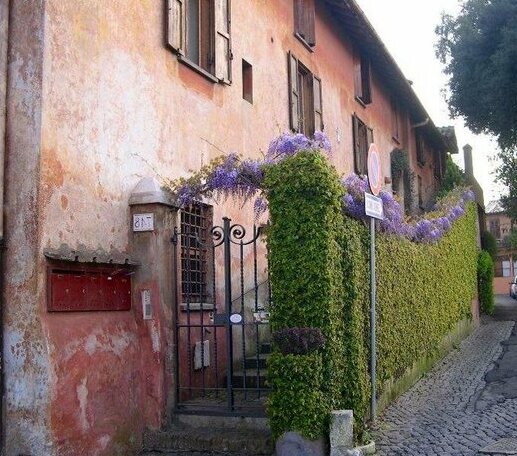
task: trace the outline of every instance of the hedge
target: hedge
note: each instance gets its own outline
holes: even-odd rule
[[[368,371],[369,347],[369,241],[367,225],[363,222],[343,215],[341,201],[343,191],[336,171],[320,153],[306,150],[265,169],[265,189],[269,204],[270,224],[267,233],[271,286],[273,298],[270,320],[273,332],[283,328],[320,328],[326,341],[323,348],[309,355],[282,354],[273,344],[274,352],[268,366],[268,379],[272,392],[268,400],[268,413],[273,434],[276,438],[286,431],[297,431],[313,439],[328,433],[328,418],[331,410],[347,408],[354,410],[359,439],[368,411],[370,388]],[[377,339],[378,343],[377,390],[381,395],[386,381],[399,378],[418,361],[435,353],[441,341],[460,320],[470,317],[471,298],[475,295],[477,254],[476,233],[476,212],[470,202],[465,213],[438,244],[416,244],[405,239],[379,234],[377,245]]]
[[[489,252],[483,250],[479,254],[477,266],[478,289],[478,293],[481,310],[487,314],[492,314],[495,308],[493,288],[494,268],[494,264],[491,256]]]
[[[284,328],[305,327],[320,328],[326,340],[325,346],[321,351],[321,382],[312,382],[312,389],[307,388],[296,395],[292,394],[291,385],[298,382],[295,366],[297,362],[306,364],[304,356],[282,355],[273,344],[275,352],[274,363],[270,363],[268,377],[274,391],[268,402],[269,417],[273,435],[278,436],[287,430],[298,431],[310,438],[315,438],[325,433],[327,428],[328,412],[340,406],[340,391],[344,374],[343,365],[343,309],[343,284],[341,268],[341,242],[343,231],[343,219],[341,215],[341,199],[343,192],[336,171],[327,165],[327,161],[321,154],[307,151],[300,153],[266,169],[264,181],[268,197],[270,216],[270,226],[267,233],[269,256],[269,269],[273,302],[270,320],[272,331]],[[304,415],[299,413],[312,398],[321,394],[321,407]],[[282,360],[294,369],[281,369]]]

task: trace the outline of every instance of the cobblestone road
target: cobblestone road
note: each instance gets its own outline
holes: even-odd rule
[[[411,389],[385,410],[378,420],[374,435],[379,455],[455,455],[462,456],[477,455],[480,449],[504,437],[517,437],[517,400],[491,394],[485,394],[486,388],[485,376],[494,366],[493,361],[497,360],[504,350],[501,343],[509,338],[514,325],[514,321],[497,321],[487,318],[477,330],[461,343],[460,347],[452,352]]]

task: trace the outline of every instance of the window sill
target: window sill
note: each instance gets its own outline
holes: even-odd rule
[[[202,302],[204,303],[181,303],[180,306],[181,311],[185,312],[188,311],[212,311],[216,308],[215,307],[213,303],[208,303]]]
[[[367,106],[367,105],[371,104],[371,101],[367,103],[360,97],[356,95],[355,98],[356,101],[364,108],[368,107]]]
[[[183,64],[189,67],[202,76],[214,83],[220,83],[219,79],[189,59],[184,56],[180,54],[178,54],[178,60]]]
[[[314,52],[314,45],[312,46],[307,42],[303,36],[298,33],[294,33],[295,36],[303,45],[310,53]]]

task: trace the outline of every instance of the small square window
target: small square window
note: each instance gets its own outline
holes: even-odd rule
[[[242,62],[242,77],[243,95],[243,99],[247,101],[253,105],[253,68],[251,64],[247,62],[243,59]]]

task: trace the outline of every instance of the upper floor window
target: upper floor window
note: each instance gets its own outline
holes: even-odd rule
[[[310,47],[314,47],[316,43],[315,36],[315,0],[294,0],[294,14],[295,34],[302,42]]]
[[[289,87],[290,126],[293,131],[302,133],[308,136],[312,136],[316,130],[323,130],[322,103],[322,95],[321,80],[315,76],[291,53],[288,53]]]
[[[492,235],[497,239],[501,239],[501,235],[500,220],[497,218],[490,220],[489,225],[489,230]]]
[[[355,173],[359,175],[367,175],[367,159],[369,147],[373,142],[373,130],[369,128],[354,114],[352,118],[353,130],[354,163]]]
[[[369,59],[365,55],[361,55],[356,58],[354,72],[355,70],[355,79],[354,83],[355,87],[355,93],[356,97],[362,104],[366,105],[372,103],[371,88],[370,65]]]
[[[396,100],[392,98],[391,103],[391,121],[392,137],[396,142],[400,144],[401,138],[401,132],[400,111],[399,106]]]
[[[230,0],[167,0],[168,7],[167,40],[170,47],[177,53],[180,60],[192,67],[197,71],[215,81],[231,83],[231,62],[232,56],[230,34]]]
[[[424,166],[425,164],[425,142],[422,134],[418,131],[417,131],[415,136],[416,144],[416,154],[417,162],[420,166]]]

